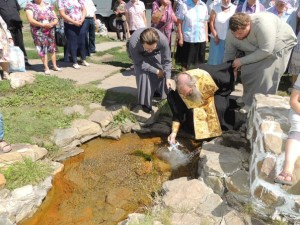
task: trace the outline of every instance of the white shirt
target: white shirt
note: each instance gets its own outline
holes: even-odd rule
[[[95,15],[95,13],[97,9],[96,9],[95,5],[92,0],[85,0],[84,3],[84,5],[86,9],[86,17],[94,17]]]

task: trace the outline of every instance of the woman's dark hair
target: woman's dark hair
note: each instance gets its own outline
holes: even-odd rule
[[[159,42],[160,39],[159,36],[158,32],[153,28],[148,28],[144,30],[140,35],[140,40],[141,44],[145,44],[145,43],[149,45],[151,45]]]
[[[246,27],[250,22],[250,20],[251,20],[249,15],[244,13],[236,13],[230,18],[229,23],[229,28],[234,32],[240,29],[245,29]]]

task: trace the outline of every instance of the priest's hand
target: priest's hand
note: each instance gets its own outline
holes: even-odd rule
[[[170,145],[171,144],[172,146],[172,144],[176,144],[176,139],[177,133],[172,132],[168,137],[168,141]]]
[[[158,69],[156,73],[156,75],[160,78],[164,77],[165,74],[163,70]]]

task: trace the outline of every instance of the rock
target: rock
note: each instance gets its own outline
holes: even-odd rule
[[[3,174],[0,173],[0,190],[3,189],[6,183],[6,180]]]
[[[124,225],[135,224],[139,224],[141,220],[142,221],[143,221],[145,217],[145,215],[144,214],[136,213],[131,213],[133,214],[129,214],[127,219],[118,223],[118,225]]]
[[[74,121],[73,121],[71,125],[71,128],[74,128],[78,130],[78,135],[79,139],[85,136],[97,134],[101,135],[100,134],[102,133],[102,129],[101,128],[97,123],[84,119],[78,119]]]
[[[275,171],[275,159],[272,157],[267,157],[257,163],[257,167],[258,173],[259,178],[263,179],[268,182],[273,184],[274,183]]]
[[[223,225],[248,225],[248,223],[246,223],[243,217],[240,213],[235,210],[230,210],[230,211],[226,213],[223,219],[222,224]]]
[[[97,111],[95,111],[90,115],[88,119],[91,121],[95,122],[96,123],[100,124],[100,125],[102,129],[106,127],[113,119],[113,116],[111,112],[107,111],[95,110]]]
[[[10,86],[14,89],[16,89],[22,87],[27,84],[32,84],[35,80],[35,75],[32,74],[28,72],[15,72],[10,74],[10,80],[9,78],[10,84]]]
[[[118,188],[111,190],[108,194],[106,198],[106,202],[114,207],[119,208],[123,208],[121,207],[129,203],[130,199],[133,195],[133,192],[129,189],[121,187],[119,188]]]
[[[3,225],[15,225],[15,223],[14,223],[10,220],[9,219],[9,218],[2,216],[4,217],[0,216],[0,224]]]
[[[211,188],[212,188],[215,193],[220,195],[221,196],[222,196],[225,190],[223,183],[223,178],[218,177],[214,176],[207,176],[203,178],[205,183]]]
[[[68,145],[77,138],[79,137],[79,130],[73,127],[72,128],[60,129],[55,129],[54,132],[53,139],[54,143],[60,147],[63,147]]]
[[[84,152],[84,150],[78,147],[74,147],[70,148],[66,151],[61,152],[61,153],[53,158],[53,160],[58,161],[64,161],[66,159],[79,154]]]
[[[242,196],[248,198],[250,197],[250,187],[249,174],[247,171],[241,170],[242,171],[238,171],[232,175],[232,176],[225,179],[225,183],[228,190],[228,191],[233,192],[234,195],[237,196]]]
[[[100,103],[92,103],[89,105],[89,109],[93,109],[91,110],[97,109],[101,109],[102,107]]]
[[[276,206],[280,206],[284,203],[284,199],[276,194],[277,193],[273,192],[272,191],[267,189],[262,186],[258,186],[254,191],[254,196],[259,199],[263,202],[268,206],[272,206],[272,207]]]
[[[200,218],[196,215],[194,215],[190,213],[173,213],[170,220],[172,225],[194,225],[205,224],[206,218]]]
[[[125,218],[126,218],[126,211],[120,208],[116,208],[115,213],[111,216],[111,220],[117,222]]]
[[[145,113],[141,108],[141,106],[137,106],[137,108],[133,111],[131,111],[131,114],[135,116],[138,122],[149,124],[152,124],[156,119],[158,115],[157,112],[158,112],[158,108],[153,106],[152,109],[154,110],[150,113]]]
[[[65,107],[63,111],[65,115],[71,115],[77,113],[80,115],[84,116],[85,114],[85,108],[83,106],[79,105],[75,105],[71,107]]]
[[[22,162],[24,159],[24,157],[30,158],[32,161],[36,161],[44,157],[48,152],[45,148],[41,148],[36,145],[24,144],[13,144],[12,147],[13,151],[4,154],[0,154],[0,167],[7,167],[7,166],[16,162]]]
[[[243,157],[241,153],[241,152],[236,149],[223,146],[218,144],[214,144],[206,143],[207,144],[203,144],[202,149],[200,155],[200,157],[203,162],[203,169],[205,176],[218,176],[222,177],[231,175],[242,168],[242,163]]]
[[[126,122],[125,123],[120,125],[120,130],[121,128],[122,133],[130,133],[132,129],[132,126],[133,128],[136,124],[131,121],[127,119],[126,118]]]
[[[214,217],[216,222],[221,220],[221,215],[219,210],[216,210],[216,206],[220,205],[224,201],[216,194],[214,194],[212,189],[208,187],[204,182],[195,179],[191,180],[186,180],[188,178],[184,177],[170,181],[166,181],[163,185],[163,189],[165,193],[162,198],[162,202],[168,207],[170,207],[173,209],[184,209],[187,211],[193,211],[202,216],[203,217]]]
[[[108,130],[108,131],[103,132],[101,135],[101,137],[106,138],[110,138],[115,140],[119,140],[121,137],[122,132],[121,131],[118,127],[113,127],[113,128]]]
[[[263,142],[265,151],[274,153],[275,154],[279,154],[284,151],[284,147],[283,143],[282,138],[283,137],[272,134],[264,134],[263,138]]]
[[[28,196],[32,195],[34,194],[33,187],[32,185],[25,185],[27,186],[22,186],[24,187],[14,189],[11,194],[13,198],[15,198],[21,200],[27,197]]]

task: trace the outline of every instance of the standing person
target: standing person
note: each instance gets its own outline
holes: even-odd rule
[[[205,55],[206,43],[208,40],[208,22],[207,24],[208,16],[208,12],[207,7],[203,1],[199,0],[188,0],[180,5],[178,16],[178,27],[179,39],[178,43],[182,48],[180,51],[180,55],[176,55],[177,62],[181,63],[182,68],[183,72],[193,66],[197,67],[197,65],[205,62]]]
[[[174,22],[177,22],[177,19],[173,10],[172,5],[170,0],[154,0],[152,4],[152,8],[151,15],[152,15],[151,26],[159,30],[163,33],[165,34],[169,41],[169,45],[171,48],[171,36]]]
[[[7,26],[5,22],[0,15],[0,66],[2,67],[3,75],[3,79],[9,79],[9,61],[8,63],[9,57],[9,45],[13,45],[14,44],[12,38],[12,36],[10,32],[7,28]],[[0,80],[2,80],[2,78],[0,75]]]
[[[0,114],[0,152],[6,153],[12,150],[11,145],[7,142],[3,140],[4,136],[3,120],[3,117],[1,113]]]
[[[217,4],[213,7],[211,11],[209,24],[211,32],[210,46],[209,53],[208,64],[213,65],[217,65],[222,63],[223,61],[224,52],[225,48],[225,40],[227,33],[229,25],[229,19],[235,12],[236,6],[231,3],[230,0],[222,0],[222,2]]]
[[[159,93],[162,99],[166,98],[166,94],[167,90],[171,85],[171,67],[172,63],[169,45],[166,36],[158,30],[154,28],[143,28],[134,32],[131,37],[128,44],[128,53],[134,64],[138,94],[138,104],[142,106],[143,111],[147,113],[151,113],[152,109],[152,100],[155,92]]]
[[[141,28],[145,28],[147,25],[146,17],[146,13],[145,4],[140,0],[131,0],[126,4],[125,9],[126,21],[127,21],[129,29],[129,33],[130,35],[133,34],[134,31]]]
[[[58,22],[57,16],[54,11],[54,7],[48,3],[46,3],[42,0],[34,0],[27,3],[25,8],[27,19],[30,24],[31,32],[36,48],[41,59],[44,65],[44,70],[46,75],[50,75],[50,70],[48,64],[48,59],[47,54],[50,53],[54,72],[63,70],[57,66],[56,61],[56,53],[57,49],[55,41],[55,26]]]
[[[114,12],[116,16],[116,27],[117,39],[125,41],[126,40],[127,26],[126,22],[125,9],[126,3],[122,0],[117,0],[114,5]],[[121,36],[120,31],[122,31],[123,35],[121,39]]]
[[[289,132],[285,148],[285,159],[284,164],[282,170],[279,174],[274,180],[273,182],[288,185],[293,185],[293,175],[295,163],[300,155],[300,101],[299,103],[300,97],[300,80],[299,75],[295,83],[294,88],[290,97],[290,104],[291,108],[289,112],[289,122],[291,126]]]
[[[0,15],[3,19],[7,25],[8,29],[11,33],[14,44],[16,46],[20,47],[20,48],[24,54],[25,66],[29,67],[33,66],[28,62],[28,59],[26,51],[24,45],[23,37],[22,28],[23,27],[19,12],[21,8],[18,3],[17,0],[0,0]]]
[[[65,33],[67,40],[67,44],[64,50],[64,61],[69,62],[69,57],[71,57],[71,60],[75,69],[81,69],[77,62],[77,51],[79,51],[81,56],[82,61],[82,65],[89,66],[89,63],[86,62],[86,41],[87,29],[86,25],[87,25],[84,21],[86,15],[86,11],[83,0],[57,0],[57,3],[60,15],[64,21],[64,25]]]
[[[290,25],[295,33],[296,33],[296,25],[297,21],[296,10],[289,5],[289,0],[276,0],[274,6],[267,9],[267,11],[276,15],[285,22]]]
[[[242,98],[245,105],[239,112],[247,113],[252,103],[254,95],[258,93],[267,94],[276,94],[281,77],[287,66],[292,49],[297,44],[297,39],[291,27],[275,15],[267,12],[250,15],[243,13],[237,13],[232,16],[229,21],[229,27],[231,32],[227,32],[224,57],[223,61],[234,60],[232,65],[236,69],[241,68],[241,80],[244,88]],[[242,50],[245,54],[245,56],[236,58],[237,52]]]
[[[266,11],[265,10],[265,8],[263,4],[261,4],[259,0],[244,0],[246,1],[242,4],[239,4],[236,9],[236,12],[240,12],[250,14],[262,12]]]
[[[288,70],[289,74],[291,74],[291,87],[292,89],[295,82],[296,82],[297,78],[300,73],[300,33],[298,28],[297,30],[297,40],[298,40],[297,44],[294,48],[292,53],[290,62]],[[300,19],[299,10],[298,8],[297,19],[297,23],[299,27],[300,24]]]
[[[86,23],[87,34],[87,38],[86,42],[87,48],[88,53],[86,54],[94,53],[96,52],[95,39],[95,27],[96,15],[95,13],[97,10],[92,0],[85,0],[84,4],[86,9],[86,14],[84,23]]]

